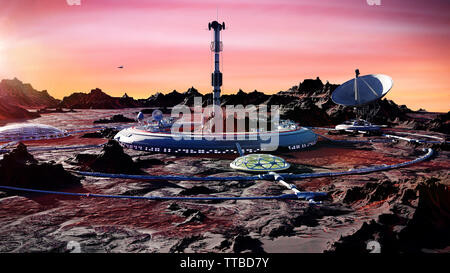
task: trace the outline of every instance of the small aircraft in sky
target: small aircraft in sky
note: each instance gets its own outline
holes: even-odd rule
[[[119,66],[116,68],[122,69],[125,67],[122,65],[120,66]]]

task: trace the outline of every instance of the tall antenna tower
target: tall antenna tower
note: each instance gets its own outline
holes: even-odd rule
[[[210,48],[214,53],[214,71],[212,74],[213,98],[214,105],[220,106],[220,88],[222,85],[222,74],[220,71],[220,67],[219,63],[220,57],[220,53],[223,49],[223,45],[220,39],[220,31],[225,29],[225,23],[220,24],[217,20],[212,22],[208,23],[208,30],[214,29],[214,40],[211,44]]]

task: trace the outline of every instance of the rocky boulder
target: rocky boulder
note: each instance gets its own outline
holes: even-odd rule
[[[101,123],[111,123],[128,122],[134,122],[135,120],[124,116],[120,114],[116,114],[118,115],[113,115],[111,118],[107,119],[102,119],[96,120],[93,122],[94,124]]]
[[[113,139],[114,137],[118,132],[119,131],[113,128],[106,128],[99,131],[95,132],[86,133],[80,137],[87,138],[102,138]]]
[[[64,170],[63,166],[60,164],[55,164],[51,162],[38,162],[32,155],[28,153],[27,148],[24,144],[19,143],[17,147],[10,152],[4,155],[2,160],[0,160],[0,184],[10,186],[43,189],[53,189],[69,185],[75,185],[79,184],[79,178]]]
[[[81,169],[89,171],[111,173],[139,174],[143,173],[138,166],[132,159],[129,155],[125,153],[121,145],[117,141],[113,140],[109,140],[108,143],[103,146],[102,151],[98,154],[77,154],[75,158],[70,162],[81,166]]]
[[[4,120],[23,119],[27,119],[40,117],[40,114],[36,112],[31,112],[21,107],[14,105],[12,105],[1,99],[0,100],[0,120]]]

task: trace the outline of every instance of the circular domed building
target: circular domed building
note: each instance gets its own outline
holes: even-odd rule
[[[257,172],[262,172],[279,171],[288,169],[291,165],[284,160],[284,159],[273,155],[267,154],[248,154],[250,155],[241,156],[235,159],[230,165],[231,168],[242,171]]]
[[[69,134],[68,132],[49,125],[33,123],[18,123],[0,127],[0,142],[10,141],[29,140],[47,139],[60,138],[68,136]]]

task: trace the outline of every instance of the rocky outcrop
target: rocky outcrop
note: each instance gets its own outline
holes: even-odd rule
[[[128,96],[128,94],[126,93],[121,97],[119,99],[119,103],[124,106],[127,107],[139,107],[143,104],[140,101],[136,100],[132,97]]]
[[[398,188],[394,186],[392,182],[388,181],[383,181],[381,182],[369,182],[365,183],[363,187],[355,187],[348,189],[343,199],[344,204],[345,203],[364,202],[364,204],[369,204],[367,203],[385,200],[398,192]]]
[[[27,148],[24,144],[19,143],[17,147],[9,153],[5,154],[0,162],[0,184],[10,186],[30,188],[41,189],[55,189],[63,186],[79,184],[79,178],[64,170],[63,166],[60,164],[55,164],[51,162],[38,162],[32,155],[28,153]]]
[[[40,117],[40,114],[35,112],[31,112],[21,107],[7,103],[6,101],[0,100],[0,120],[4,120],[23,119],[28,119],[33,118]]]
[[[1,80],[0,85],[0,120],[25,119],[35,118],[40,116],[39,113],[27,111],[26,108],[33,108],[54,107],[60,102],[48,94],[47,90],[39,91],[35,90],[30,84],[25,84],[16,78],[10,80],[8,79]]]
[[[124,116],[121,114],[117,114],[108,119],[102,119],[96,120],[93,122],[94,124],[99,123],[111,123],[128,122],[134,122],[135,120]]]
[[[254,92],[247,93],[240,89],[236,94],[224,95],[221,96],[221,102],[222,106],[229,105],[247,105],[251,104],[254,105],[258,105],[263,103],[268,100],[270,96],[256,90],[252,91]]]
[[[87,133],[84,134],[80,137],[87,138],[102,138],[113,139],[115,135],[120,131],[112,128],[106,128],[101,130],[100,131]]]
[[[429,130],[443,133],[449,135],[450,133],[450,110],[449,112],[439,115],[435,118],[429,121],[425,124],[425,127]]]
[[[132,159],[129,155],[124,152],[122,147],[117,141],[113,140],[109,140],[108,143],[103,146],[102,151],[98,154],[77,154],[75,158],[69,162],[76,164],[80,166],[82,170],[92,171],[97,172],[114,173],[137,174],[141,174],[143,173],[138,166]]]
[[[231,248],[234,253],[244,253],[248,252],[253,253],[264,253],[264,251],[262,247],[262,243],[257,239],[250,237],[252,236],[240,234],[236,236],[232,239],[232,241]]]
[[[193,87],[192,87],[188,89],[184,94],[185,97],[182,103],[183,105],[192,106],[193,106],[195,101],[193,100],[197,97],[204,99],[202,94],[198,92],[198,90]]]
[[[140,106],[140,103],[131,98],[127,96],[121,98],[109,96],[100,89],[96,88],[97,89],[92,89],[90,93],[82,93],[80,92],[71,94],[70,96],[64,97],[59,106],[63,108],[82,109],[119,109],[123,108],[136,107]]]
[[[16,78],[11,80],[5,79],[0,82],[0,101],[7,101],[9,105],[13,105],[20,106],[25,108],[46,107],[55,107],[60,101],[49,95],[46,90],[40,91],[35,90],[31,85],[27,83],[25,84]]]
[[[391,207],[390,212],[382,214],[377,219],[363,224],[359,230],[348,236],[343,237],[332,246],[328,252],[345,253],[366,253],[370,251],[367,246],[370,241],[374,240],[379,243],[383,253],[411,253],[422,252],[428,249],[432,250],[444,249],[450,245],[450,235],[448,231],[450,227],[450,190],[447,178],[430,178],[424,179],[414,188],[409,185],[396,196],[392,190],[393,186],[388,186],[384,183],[378,185],[374,183],[368,184],[356,191],[348,191],[345,200],[349,202],[354,202],[358,199],[372,199],[376,201],[387,196],[375,196],[380,193],[390,195],[394,194]]]
[[[185,100],[185,96],[181,93],[180,93],[175,90],[173,90],[173,91],[167,94],[157,93],[148,98],[145,102],[145,106],[150,107],[171,107],[177,105],[181,103]]]
[[[332,123],[330,117],[321,109],[310,100],[300,100],[281,107],[280,112],[281,117],[285,119],[289,119],[298,122],[304,126],[319,126],[328,125]]]

